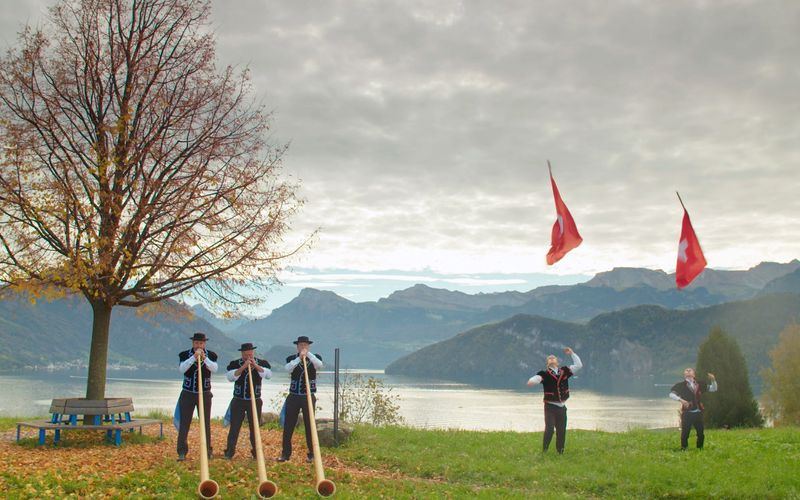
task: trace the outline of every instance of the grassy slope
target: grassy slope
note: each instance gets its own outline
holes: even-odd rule
[[[335,450],[324,450],[327,477],[337,483],[337,498],[538,498],[636,498],[649,497],[800,498],[800,480],[796,479],[800,457],[800,428],[725,431],[709,430],[704,451],[679,452],[677,431],[633,431],[620,434],[569,430],[566,455],[540,454],[541,433],[426,431],[403,428],[359,428],[350,444]],[[172,454],[174,439],[167,443],[147,437],[124,444],[122,451],[144,456],[148,447],[164,446],[168,451],[148,469],[125,474],[103,475],[84,470],[77,474],[66,474],[57,467],[43,467],[38,471],[13,472],[0,466],[0,490],[5,498],[39,498],[47,496],[94,498],[193,498],[197,482],[197,463],[176,463]],[[255,463],[246,458],[229,462],[217,458],[211,461],[211,475],[220,485],[221,498],[251,498],[256,484]],[[311,486],[311,467],[299,460],[288,464],[268,463],[268,477],[280,486],[280,498],[316,498]],[[31,442],[23,446],[9,445],[13,454],[30,450]],[[113,453],[113,447],[96,444],[100,455]],[[1,419],[0,430],[10,430],[12,419]],[[75,447],[82,453],[87,453],[80,442]]]

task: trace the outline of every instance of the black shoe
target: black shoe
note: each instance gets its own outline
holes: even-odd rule
[[[290,460],[290,457],[281,456],[276,459],[277,462],[286,462]]]
[[[186,457],[186,454],[182,453],[183,454],[179,454],[177,460],[178,462],[182,462],[185,461]]]

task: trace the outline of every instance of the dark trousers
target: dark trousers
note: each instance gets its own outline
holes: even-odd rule
[[[554,405],[548,403],[544,403],[544,409],[545,427],[543,439],[543,451],[547,451],[551,442],[554,430],[556,434],[556,448],[558,453],[562,453],[564,449],[567,420],[567,408]]]
[[[305,430],[306,442],[309,456],[313,455],[310,418],[306,395],[288,394],[286,401],[284,426],[283,430],[282,456],[287,458],[291,457],[292,451],[292,436],[297,423],[300,411],[302,410]],[[312,393],[312,404],[315,405],[316,399]]]
[[[193,416],[198,405],[198,394],[183,390],[180,395],[179,401],[180,413],[180,421],[177,442],[177,453],[184,456],[188,451],[188,447],[187,438]],[[211,440],[210,427],[211,405],[213,396],[211,392],[203,392],[204,404],[204,411],[206,435],[207,446],[208,448],[207,452],[211,455]]]
[[[681,413],[681,448],[685,450],[688,446],[688,439],[692,427],[694,427],[696,431],[696,445],[698,449],[702,449],[704,442],[704,424],[702,411],[698,412],[693,412],[685,411]]]
[[[251,400],[246,400],[238,398],[232,398],[230,408],[231,412],[230,425],[225,453],[225,457],[233,457],[234,455],[242,423],[246,415],[249,425],[251,449],[251,453],[255,458],[255,449],[256,447],[255,434],[258,430],[258,426],[253,425],[256,421],[260,426],[260,418],[262,407],[262,399],[256,399],[257,413],[255,417],[252,414],[252,405]]]

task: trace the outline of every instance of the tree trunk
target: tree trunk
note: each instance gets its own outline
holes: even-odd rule
[[[86,393],[86,399],[99,400],[105,397],[106,374],[109,340],[109,335],[112,307],[104,302],[96,302],[92,301],[93,317],[92,337],[91,342]]]

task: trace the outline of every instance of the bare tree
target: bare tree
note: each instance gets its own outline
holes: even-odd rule
[[[52,8],[42,29],[25,28],[17,43],[0,62],[0,285],[38,295],[57,289],[83,293],[94,311],[86,398],[104,398],[110,317],[113,306],[143,306],[190,291],[211,302],[230,308],[257,301],[257,292],[275,283],[276,274],[289,252],[280,251],[290,218],[300,207],[295,185],[280,179],[280,159],[286,147],[270,145],[267,135],[271,116],[253,99],[247,72],[215,67],[215,40],[208,26],[210,2],[189,0],[62,0]]]

